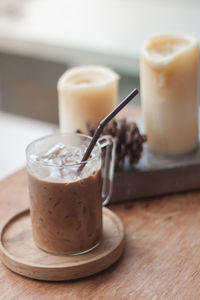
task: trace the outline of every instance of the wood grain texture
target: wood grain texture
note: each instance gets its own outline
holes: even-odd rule
[[[8,268],[17,273],[30,278],[51,281],[69,280],[83,278],[101,271],[107,268],[119,259],[124,249],[125,243],[124,228],[120,219],[110,210],[104,207],[103,210],[103,236],[100,245],[91,251],[83,255],[71,256],[61,256],[49,254],[39,249],[35,244],[33,240],[32,233],[30,210],[24,210],[18,214],[15,215],[6,222],[1,232],[0,251],[0,257],[2,261]]]
[[[121,300],[125,299],[150,300],[172,299],[183,300],[200,300],[200,291],[199,287],[200,277],[200,192],[195,192],[161,197],[109,206],[121,219],[125,225],[126,237],[126,247],[125,252],[119,261],[107,270],[96,275],[80,280],[69,282],[43,282],[25,278],[12,272],[0,262],[0,299],[67,299],[85,299],[89,300],[110,299]],[[26,174],[23,169],[0,183],[0,219],[5,220],[28,205],[28,196],[26,182]]]

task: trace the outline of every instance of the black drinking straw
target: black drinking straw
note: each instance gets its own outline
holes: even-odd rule
[[[132,99],[140,92],[136,89],[134,89],[130,94],[123,99],[117,107],[102,120],[100,121],[98,126],[90,143],[82,159],[81,164],[78,170],[78,172],[81,172],[85,165],[87,160],[89,157],[103,129],[111,119],[113,119]]]

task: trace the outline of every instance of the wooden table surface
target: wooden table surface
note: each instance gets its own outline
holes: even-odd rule
[[[8,269],[0,262],[0,299],[25,299],[85,299],[90,300],[105,299],[136,299],[140,300],[185,299],[200,299],[200,191],[193,192],[154,198],[109,206],[122,220],[126,229],[126,249],[120,260],[107,270],[94,276],[80,280],[68,282],[45,282],[28,279],[14,273]],[[26,173],[24,169],[3,180],[0,184],[0,219],[3,223],[8,217],[28,206],[28,198]]]

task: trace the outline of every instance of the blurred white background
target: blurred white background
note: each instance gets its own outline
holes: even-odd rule
[[[161,0],[82,0],[1,0],[0,5],[0,25],[1,49],[7,52],[20,54],[73,64],[88,63],[106,63],[119,71],[132,75],[138,75],[138,58],[139,50],[144,39],[153,34],[168,32],[185,32],[195,35],[199,38],[200,18],[200,2],[196,0],[189,1],[183,0],[171,0],[167,1]]]

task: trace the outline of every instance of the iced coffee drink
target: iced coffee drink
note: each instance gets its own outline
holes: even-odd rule
[[[101,171],[101,147],[97,144],[93,150],[91,155],[81,172],[79,170],[81,160],[85,152],[90,139],[89,137],[75,134],[69,135],[60,135],[50,136],[36,141],[29,145],[27,149],[27,165],[29,188],[33,238],[38,247],[48,252],[56,254],[79,254],[92,249],[100,243],[102,236],[102,187],[103,181]]]

